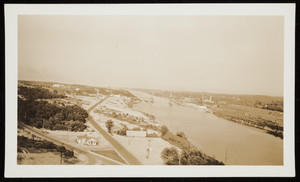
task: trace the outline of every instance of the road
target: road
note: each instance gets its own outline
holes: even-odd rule
[[[142,165],[142,163],[133,155],[127,150],[117,141],[109,134],[103,129],[97,123],[93,118],[91,115],[89,115],[89,121],[99,132],[115,149],[128,164],[133,165]],[[87,110],[88,113],[90,114],[90,112],[94,109],[100,104],[108,98],[110,97],[108,95],[107,97],[103,99],[97,103]]]
[[[85,155],[88,161],[86,162],[85,163],[85,164],[92,165],[102,164],[113,165],[119,165],[122,164],[118,162],[110,159],[104,156],[96,155],[94,153],[90,152],[87,150],[82,149],[78,147],[64,142],[54,138],[48,135],[41,132],[40,130],[36,129],[33,128],[22,123],[18,123],[22,126],[28,130],[36,135],[54,143],[57,145],[62,145],[67,148],[79,153]]]

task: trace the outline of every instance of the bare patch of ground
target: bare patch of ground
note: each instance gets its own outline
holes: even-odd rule
[[[164,148],[169,147],[174,147],[174,146],[164,140],[160,138],[136,137],[132,137],[134,138],[124,136],[114,135],[113,137],[121,144],[131,153],[143,164],[146,165],[164,165],[164,162],[161,157],[161,153]],[[148,142],[151,149],[151,150],[149,154],[149,158],[147,158],[148,152],[147,153],[148,144]],[[181,150],[176,147],[179,151]]]
[[[22,165],[60,165],[61,158],[59,153],[48,152],[46,153],[18,153],[17,164]],[[64,159],[62,163],[63,165],[74,164],[78,163],[80,161],[77,159],[74,158],[70,159]]]

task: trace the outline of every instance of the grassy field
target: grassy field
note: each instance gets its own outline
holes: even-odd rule
[[[60,154],[57,152],[47,152],[45,153],[18,153],[17,164],[20,165],[60,165]],[[65,159],[62,161],[62,165],[69,165],[78,163],[78,160],[75,158],[68,158],[70,159]]]
[[[283,112],[262,109],[251,107],[240,105],[229,104],[225,104],[213,109],[213,113],[218,116],[225,119],[253,127],[255,127],[263,130],[273,135],[278,137],[283,138]]]
[[[62,164],[74,164],[78,162],[78,159],[74,156],[74,152],[65,148],[66,147],[56,145],[52,142],[50,142],[46,140],[41,140],[40,138],[33,135],[25,134],[27,133],[23,131],[19,133],[17,142],[18,146],[17,150],[18,152],[17,159],[17,163],[20,164],[30,164],[35,165],[41,164],[56,165],[61,164],[61,154],[63,158]]]

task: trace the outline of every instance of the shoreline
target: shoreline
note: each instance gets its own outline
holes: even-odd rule
[[[209,114],[213,114],[215,116],[219,118],[224,119],[228,121],[243,125],[244,126],[248,126],[248,127],[269,135],[271,135],[277,138],[277,137],[283,140],[283,131],[279,130],[276,133],[276,130],[268,129],[261,128],[261,127],[249,124],[247,122],[243,121],[239,122],[239,121],[232,120],[226,117],[222,117],[221,115],[215,114],[215,113],[214,109],[208,108],[205,106],[201,106],[191,103],[184,103],[177,106],[187,107],[185,108],[191,108],[198,111]],[[166,97],[156,96],[155,97],[163,99],[167,99]],[[149,93],[144,93],[143,91],[143,94],[147,94]],[[137,96],[136,96],[136,97],[140,98]],[[134,106],[136,104],[135,102]],[[172,107],[171,105],[170,107]]]
[[[281,138],[279,139],[283,140],[283,132],[281,132],[282,134],[279,133],[275,131],[271,130],[269,130],[262,128],[261,127],[249,124],[246,122],[240,119],[242,121],[237,121],[232,119],[226,118],[228,117],[223,117],[217,114],[215,114],[215,112],[210,113],[217,117],[224,119],[228,121],[236,123],[241,125],[248,126],[248,127],[256,130],[273,136],[277,138]]]

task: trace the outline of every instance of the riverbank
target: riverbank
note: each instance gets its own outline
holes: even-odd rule
[[[259,129],[261,131],[283,139],[283,113],[281,112],[255,108],[251,107],[236,105],[232,105],[226,104],[228,105],[222,105],[217,108],[212,109],[212,113],[217,116],[224,119],[241,124]]]
[[[159,137],[148,137],[148,135],[160,135],[158,131],[154,130],[158,126],[151,116],[144,113],[133,110],[128,105],[131,101],[126,97],[120,96],[122,97],[110,97],[102,103],[95,108],[90,114],[101,128],[107,132],[108,132],[107,128],[105,124],[108,120],[112,120],[114,125],[112,129],[112,137],[117,141],[127,150],[135,156],[142,164],[149,165],[163,165],[163,161],[161,158],[161,152],[164,148],[173,146]],[[147,133],[147,136],[143,137],[137,137],[123,136],[117,134],[120,129],[124,128],[125,127],[129,130],[143,131],[144,129]],[[151,146],[151,150],[148,157],[147,148]],[[151,128],[143,128],[143,126],[147,126]]]
[[[166,163],[162,158],[162,151],[168,148],[176,148],[181,154],[181,151],[188,152],[192,149],[200,154],[199,159],[192,164],[199,165],[220,165],[224,163],[218,161],[207,155],[188,142],[187,138],[185,137],[184,133],[174,134],[168,131],[162,137],[162,126],[156,121],[154,116],[145,112],[138,111],[130,107],[128,103],[132,103],[127,97],[111,96],[104,101],[92,110],[90,114],[95,120],[98,125],[104,130],[109,133],[108,129],[105,122],[109,121],[113,123],[111,130],[112,137],[139,160],[142,164],[149,165],[162,165]],[[142,134],[144,132],[147,134],[143,135],[132,136],[128,135],[127,131],[133,131]]]
[[[283,140],[266,133],[259,129],[240,124],[218,117],[214,114],[201,111],[193,108],[175,104],[171,106],[169,104],[169,99],[161,97],[153,96],[154,100],[154,103],[140,102],[134,105],[133,109],[153,115],[160,125],[166,125],[172,133],[180,132],[183,131],[186,135],[191,143],[195,145],[205,153],[222,162],[226,165],[283,165]],[[141,98],[148,98],[152,96],[144,92],[134,91],[132,93]]]

